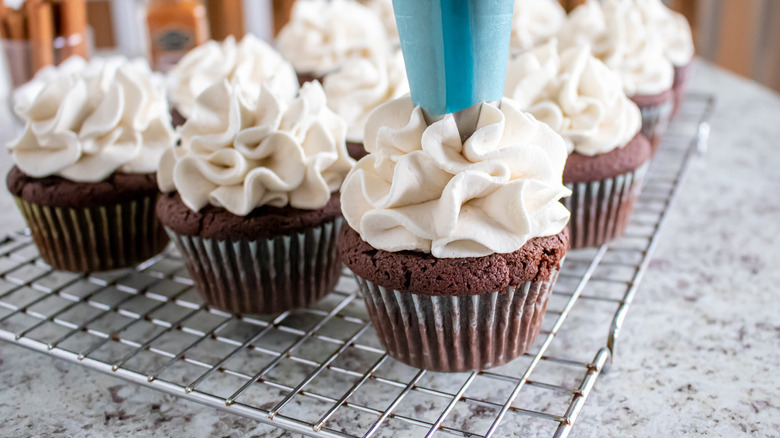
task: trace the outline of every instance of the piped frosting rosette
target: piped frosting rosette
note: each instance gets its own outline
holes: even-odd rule
[[[575,152],[590,156],[606,153],[618,147],[624,146],[635,137],[641,127],[642,121],[639,108],[624,94],[620,77],[592,55],[587,44],[558,51],[557,41],[553,41],[526,52],[511,60],[508,70],[505,93],[517,102],[519,106],[550,126],[563,137],[567,144],[569,153]]]
[[[369,58],[379,55],[384,56],[390,47],[383,23],[375,12],[353,0],[300,0],[295,3],[290,21],[281,31],[276,41],[277,47],[284,57],[290,61],[298,73],[310,73],[317,77],[323,76],[339,68],[348,58]]]
[[[26,124],[23,134],[8,145],[15,163],[25,174],[35,177],[58,176],[77,182],[99,182],[117,171],[128,173],[151,173],[156,172],[162,153],[175,142],[163,82],[152,72],[145,61],[130,61],[123,58],[95,59],[90,63],[71,61],[59,72],[51,69],[31,86],[17,102],[16,109]]]
[[[393,6],[393,0],[362,0],[362,3],[376,13],[384,25],[389,41],[393,46],[397,46],[399,43],[399,38],[397,24],[395,18]]]
[[[52,65],[45,66],[38,71],[33,79],[16,89],[12,94],[13,111],[20,116],[27,113],[38,95],[47,84],[61,76],[83,74],[81,73],[88,69],[95,72],[104,61],[102,58],[95,58],[90,62],[79,56],[73,56],[68,58],[60,64],[56,66]]]
[[[388,57],[382,56],[371,59],[355,58],[346,61],[340,70],[326,76],[323,86],[326,93],[329,107],[347,121],[347,140],[362,142],[365,126],[371,112],[381,104],[409,93],[409,86],[402,54],[399,50],[393,55]]]
[[[157,179],[163,192],[177,191],[190,210],[199,211],[208,204],[225,209],[235,215],[244,216],[263,205],[314,210],[324,207],[341,185],[354,162],[347,154],[345,144],[346,123],[328,108],[322,87],[317,82],[305,83],[296,99],[290,102],[281,99],[264,86],[256,100],[247,100],[243,91],[227,81],[222,81],[208,88],[198,99],[191,118],[181,129],[182,145],[169,150],[163,158]]]
[[[566,12],[556,0],[516,0],[514,5],[510,50],[514,52],[520,52],[531,49],[547,41],[558,33],[566,19]]]
[[[176,108],[183,116],[188,117],[192,111],[197,97],[210,86],[225,79],[233,83],[246,92],[248,98],[256,98],[260,93],[261,83],[284,99],[293,99],[298,91],[298,81],[292,65],[267,43],[250,34],[246,36],[238,43],[233,36],[229,36],[222,42],[210,41],[189,52],[174,68],[168,75],[168,86],[171,98]]]
[[[590,45],[595,56],[621,75],[626,94],[630,97],[636,95],[654,95],[670,90],[673,84],[674,74],[671,62],[666,58],[664,44],[660,33],[648,26],[641,11],[635,7],[633,0],[589,0],[571,12],[558,37],[561,48],[575,47],[585,43]]]
[[[547,126],[519,110],[514,102],[505,98],[498,107],[487,104],[483,105],[476,131],[463,143],[453,116],[449,115],[429,126],[420,107],[416,106],[408,96],[381,105],[369,119],[366,130],[366,147],[370,154],[359,162],[347,178],[342,189],[342,209],[349,224],[370,246],[392,252],[408,250],[429,253],[438,258],[479,257],[495,253],[510,253],[519,249],[531,238],[558,234],[569,220],[569,213],[558,201],[570,193],[562,184],[561,177],[567,154],[564,140]]]
[[[695,52],[691,28],[685,16],[671,10],[660,0],[635,0],[637,6],[643,15],[646,26],[661,38],[666,56],[675,67],[682,67],[691,62]]]

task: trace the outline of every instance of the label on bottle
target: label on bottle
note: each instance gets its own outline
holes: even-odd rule
[[[155,39],[155,42],[159,50],[164,51],[180,51],[189,49],[193,43],[194,39],[194,33],[190,30],[182,28],[171,28],[160,31]]]
[[[196,40],[194,31],[190,29],[177,27],[169,27],[158,30],[152,38],[153,46],[153,60],[156,70],[166,72],[175,66],[178,61],[190,50],[196,45]]]

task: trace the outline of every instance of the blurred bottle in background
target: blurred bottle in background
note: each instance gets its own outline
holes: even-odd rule
[[[209,33],[206,10],[205,6],[199,1],[193,0],[150,0],[147,9],[147,20],[150,42],[150,62],[155,70],[166,72],[172,68],[188,51],[205,42],[209,39]]]

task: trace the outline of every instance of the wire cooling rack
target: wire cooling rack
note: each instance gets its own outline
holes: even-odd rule
[[[487,437],[494,436],[568,436],[599,376],[607,372],[615,353],[616,340],[657,243],[660,230],[695,154],[705,149],[714,102],[711,96],[691,95],[664,140],[634,212],[626,237],[602,248],[570,252],[550,300],[541,333],[531,351],[506,366],[481,372],[441,374],[410,368],[388,357],[379,343],[351,274],[345,272],[334,293],[310,308],[264,317],[236,317],[203,305],[175,249],[132,269],[84,276],[52,270],[40,260],[32,240],[24,231],[0,240],[0,339],[170,394],[303,434],[328,437],[433,436]]]

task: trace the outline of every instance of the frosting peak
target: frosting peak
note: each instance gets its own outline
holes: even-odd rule
[[[181,146],[169,149],[163,158],[158,175],[158,182],[163,192],[178,191],[184,203],[195,212],[209,204],[223,208],[236,215],[243,216],[264,205],[314,210],[324,207],[333,193],[338,190],[354,162],[347,154],[345,143],[345,122],[328,109],[324,92],[318,82],[304,84],[295,100],[288,102],[281,99],[263,85],[258,100],[252,101],[245,99],[246,93],[227,81],[222,81],[210,87],[198,98],[192,115],[181,129]]]
[[[388,102],[376,109],[367,122],[365,144],[370,154],[361,160],[346,178],[342,191],[342,209],[349,224],[367,242],[376,248],[394,252],[408,250],[429,253],[440,258],[474,257],[517,251],[531,238],[553,235],[561,231],[569,220],[569,213],[558,200],[570,193],[562,184],[562,173],[566,158],[566,147],[561,137],[545,125],[519,110],[511,100],[504,99],[498,107],[483,103],[477,129],[470,138],[462,143],[454,117],[450,114],[428,127],[421,108],[414,105],[409,96]]]
[[[289,60],[297,71],[322,76],[339,68],[349,58],[369,58],[377,56],[386,56],[389,46],[384,26],[375,12],[353,0],[298,0],[293,8],[290,21],[282,30],[277,39],[277,47],[284,57]]]
[[[121,58],[97,59],[89,63],[74,60],[60,69],[50,69],[29,88],[24,91],[24,96],[17,100],[16,111],[27,123],[23,134],[9,145],[15,162],[22,171],[33,177],[59,176],[77,182],[98,182],[117,171],[129,173],[151,173],[157,170],[161,155],[175,141],[162,80],[152,73],[145,61],[131,61]]]
[[[643,14],[645,23],[651,31],[655,33],[661,38],[666,56],[674,66],[681,67],[687,65],[692,59],[695,52],[691,28],[685,16],[671,10],[660,0],[635,0],[637,6]]]
[[[558,36],[561,49],[577,46],[585,43],[590,45],[594,55],[608,66],[620,74],[623,82],[624,90],[628,96],[659,94],[672,88],[674,74],[673,66],[664,53],[664,45],[658,32],[648,28],[641,11],[635,7],[634,0],[589,0],[572,11]]]
[[[377,14],[384,25],[388,37],[391,43],[396,46],[400,43],[396,21],[393,6],[393,0],[363,0],[362,3]]]
[[[409,86],[402,54],[399,50],[391,57],[383,57],[370,59],[354,58],[346,61],[341,69],[326,76],[324,86],[329,106],[346,121],[348,126],[347,137],[350,141],[362,142],[366,123],[371,111],[381,104],[409,93]]]
[[[246,91],[248,97],[254,99],[259,95],[262,83],[286,100],[294,98],[298,90],[298,81],[292,65],[283,59],[281,55],[269,45],[251,34],[247,34],[239,43],[230,35],[222,42],[210,41],[190,51],[168,74],[168,86],[172,100],[180,113],[186,117],[190,115],[195,105],[196,98],[212,84],[225,80],[239,84],[239,88]]]
[[[565,11],[556,0],[515,0],[510,48],[514,52],[520,52],[531,49],[536,46],[545,42],[556,35],[566,19]]]
[[[566,49],[558,53],[557,41],[553,40],[510,61],[507,78],[506,94],[517,101],[520,106],[548,125],[565,138],[570,153],[575,152],[590,156],[606,153],[616,148],[625,146],[640,130],[642,121],[639,108],[624,94],[620,77],[592,55],[587,45]]]

